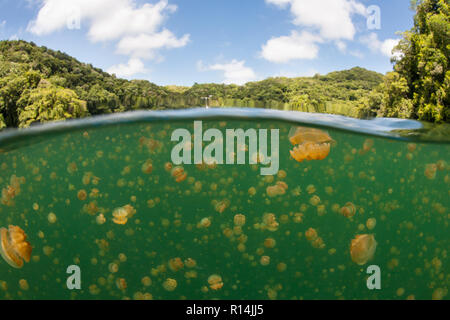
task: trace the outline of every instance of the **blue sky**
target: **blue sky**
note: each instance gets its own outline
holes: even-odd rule
[[[145,79],[160,85],[191,85],[195,83],[235,83],[240,84],[273,76],[310,76],[359,66],[383,73],[393,70],[390,61],[391,48],[400,37],[397,32],[410,29],[413,25],[413,13],[409,8],[409,0],[0,0],[0,39],[22,39],[65,52],[81,61],[128,79]],[[380,25],[376,26],[377,11],[373,9],[380,8]]]

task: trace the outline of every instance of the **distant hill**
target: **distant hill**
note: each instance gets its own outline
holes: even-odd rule
[[[64,53],[37,46],[33,42],[19,41],[0,41],[0,127],[25,127],[35,122],[43,122],[140,109],[172,109],[185,108],[204,105],[203,97],[212,95],[211,107],[251,107],[335,113],[358,117],[365,115],[369,112],[363,108],[370,93],[383,82],[384,75],[358,67],[349,70],[338,71],[322,76],[295,78],[271,78],[261,81],[248,83],[242,86],[218,84],[196,84],[191,87],[169,86],[160,86],[144,80],[136,80],[130,81],[118,78],[88,64],[83,63]]]

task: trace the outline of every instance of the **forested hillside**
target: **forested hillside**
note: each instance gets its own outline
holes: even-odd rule
[[[196,84],[190,88],[178,87],[161,87],[147,81],[139,80],[129,81],[116,78],[91,65],[82,63],[66,54],[23,41],[1,41],[0,47],[0,127],[26,127],[35,122],[42,122],[124,111],[143,109],[172,109],[199,106],[204,104],[202,97],[212,95],[210,105],[220,107],[227,106],[268,108],[337,113],[353,116],[363,116],[365,111],[358,108],[359,103],[377,86],[383,81],[383,75],[360,68],[355,68],[346,71],[334,72],[324,76],[317,75],[312,78],[272,78],[262,81],[248,83],[244,86],[215,84]]]
[[[331,113],[357,117],[371,117],[378,116],[419,119],[434,122],[450,122],[450,75],[449,66],[450,44],[450,7],[447,0],[413,0],[412,5],[416,12],[413,28],[403,34],[403,38],[395,49],[394,71],[384,75],[357,67],[350,70],[333,72],[326,75],[316,75],[310,78],[271,78],[257,82],[251,82],[242,86],[218,84],[196,84],[191,87],[168,86],[162,87],[147,81],[139,80],[130,81],[118,78],[88,64],[82,63],[64,53],[23,41],[0,41],[0,129],[7,127],[27,127],[34,123],[84,117],[94,115],[142,109],[177,109],[204,105],[203,97],[211,96],[210,105],[214,107],[244,107]]]

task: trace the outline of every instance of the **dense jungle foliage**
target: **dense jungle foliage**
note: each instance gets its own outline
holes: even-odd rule
[[[262,108],[340,114],[355,117],[372,117],[377,116],[419,119],[434,122],[450,122],[450,77],[449,64],[450,40],[450,11],[448,0],[419,0],[412,3],[416,12],[413,29],[403,33],[403,38],[394,50],[394,71],[384,75],[358,67],[348,70],[333,72],[326,75],[317,74],[313,77],[291,78],[278,77],[249,83],[242,86],[218,84],[195,84],[191,87],[168,86],[163,87],[144,80],[130,81],[118,78],[88,64],[82,63],[64,53],[24,41],[0,41],[0,129],[7,127],[26,127],[37,123],[103,114],[146,109],[177,109],[204,105],[203,97],[211,96],[209,104],[214,107],[239,107]]]

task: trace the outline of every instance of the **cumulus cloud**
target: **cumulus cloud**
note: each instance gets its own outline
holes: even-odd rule
[[[134,57],[151,59],[155,58],[157,49],[165,48],[166,49],[179,48],[185,46],[189,41],[189,35],[185,35],[181,38],[177,38],[171,31],[165,29],[159,33],[149,34],[142,34],[135,36],[124,37],[117,45],[117,52],[121,54],[130,55]]]
[[[136,74],[143,73],[144,73],[148,71],[145,67],[143,63],[140,59],[132,58],[127,62],[129,63],[125,64],[119,64],[111,67],[106,71],[111,74],[115,74],[117,77],[121,77],[128,78]]]
[[[147,59],[158,59],[157,51],[161,49],[170,49],[184,47],[189,41],[189,33],[178,38],[169,30],[162,28],[168,15],[178,10],[176,6],[169,4],[168,0],[161,0],[154,4],[146,3],[138,6],[137,0],[40,0],[41,7],[35,19],[28,24],[27,31],[40,36],[49,34],[66,28],[70,29],[83,27],[87,29],[87,37],[92,43],[112,41],[117,41],[117,52],[129,56],[136,63],[138,58]]]
[[[271,39],[264,45],[263,45],[261,54],[266,60],[277,63],[285,63],[297,59],[315,59],[318,55],[319,49],[317,43],[324,42],[321,38],[305,31],[300,34],[293,30],[289,36],[276,37]]]
[[[270,39],[262,48],[262,56],[269,61],[280,63],[285,63],[297,59],[313,59],[317,57],[319,49],[318,43],[333,41],[341,52],[346,52],[346,43],[343,41],[353,40],[356,33],[356,28],[351,17],[354,15],[367,16],[366,7],[361,3],[355,0],[266,0],[267,3],[275,5],[281,8],[289,8],[294,18],[292,23],[298,27],[307,29],[308,31],[303,30],[300,34],[296,31],[292,31],[290,36],[284,36]],[[274,45],[280,45],[281,49],[277,50]]]
[[[371,50],[374,52],[380,53],[384,55],[384,56],[391,57],[397,56],[397,54],[393,54],[392,49],[399,43],[399,39],[387,39],[383,41],[382,41],[378,39],[378,35],[375,33],[371,33],[368,35],[360,38],[361,43],[366,44],[369,48]]]
[[[242,85],[250,81],[254,81],[257,77],[254,71],[249,67],[245,67],[245,61],[240,61],[233,59],[231,62],[222,64],[216,64],[207,66],[201,61],[198,62],[197,65],[198,70],[203,71],[224,71],[224,78],[223,83],[228,84],[233,84]]]
[[[366,17],[366,6],[355,0],[270,0],[266,0],[266,2],[282,7],[290,6],[290,10],[294,17],[293,23],[298,26],[311,27],[318,30],[319,33],[324,39],[337,40],[341,39],[352,40],[356,32],[351,16],[355,13]]]

